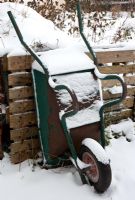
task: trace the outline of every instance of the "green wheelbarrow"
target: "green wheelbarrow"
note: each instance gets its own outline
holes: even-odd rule
[[[78,12],[80,32],[94,60],[94,64],[90,63],[89,58],[83,53],[74,51],[75,55],[70,49],[64,50],[55,50],[45,52],[41,58],[25,43],[18,27],[11,12],[9,10],[8,14],[19,38],[21,43],[34,58],[38,64],[34,65],[32,70],[35,94],[36,107],[37,111],[37,118],[41,145],[43,154],[44,164],[48,168],[53,167],[57,167],[70,160],[74,165],[78,171],[82,181],[85,184],[92,184],[97,192],[102,193],[111,185],[111,172],[110,161],[104,149],[105,145],[104,126],[104,110],[105,108],[121,102],[126,97],[126,85],[120,77],[116,75],[110,75],[100,74],[97,68],[98,63],[95,55],[83,32],[81,20],[80,6],[78,2]],[[101,104],[102,100],[102,96],[99,81],[99,79],[105,80],[112,79],[116,79],[120,81],[123,90],[121,97],[105,104]],[[72,58],[81,57],[84,61],[88,60],[85,66],[80,64],[79,71],[77,67],[69,68],[68,67],[64,68],[64,64],[60,67],[61,62],[58,64],[59,68],[55,67],[56,71],[51,70],[51,63],[49,68],[45,63],[49,56],[55,65],[55,60],[62,55],[65,56],[66,61],[70,60],[72,65]],[[76,66],[75,61],[73,66]]]

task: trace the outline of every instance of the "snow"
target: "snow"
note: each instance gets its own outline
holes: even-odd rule
[[[22,163],[17,165],[13,165],[10,163],[8,155],[6,153],[4,159],[0,163],[0,181],[1,195],[1,199],[6,200],[23,200],[27,200],[31,199],[36,200],[41,200],[44,198],[48,200],[55,200],[60,199],[68,200],[70,199],[87,200],[91,199],[96,200],[117,200],[121,199],[123,200],[134,199],[135,193],[134,187],[135,183],[135,161],[134,157],[135,147],[135,140],[131,142],[127,142],[123,136],[118,139],[112,139],[110,145],[106,149],[108,156],[111,160],[112,174],[112,182],[109,188],[104,194],[100,195],[95,192],[92,186],[82,185],[78,174],[73,167],[60,168],[49,170],[42,169],[36,166],[33,172],[32,160],[28,160]]]
[[[94,79],[91,73],[87,72],[83,73],[77,73],[65,75],[56,76],[52,76],[52,77],[55,81],[56,84],[66,84],[70,86],[74,91],[77,97],[79,102],[88,101],[91,99],[92,100],[97,95],[98,91],[98,82],[95,80]],[[60,95],[59,98],[62,103],[66,105],[68,105],[70,101],[71,101],[69,96],[67,92],[63,91],[59,93],[61,94]]]
[[[89,124],[96,122],[100,120],[99,113],[100,112],[96,110],[96,105],[94,110],[94,107],[93,109],[89,108],[83,109],[77,112],[77,114],[73,115],[75,116],[69,117],[66,119],[67,126],[69,129],[78,127]]]
[[[32,65],[32,69],[35,70],[36,70],[44,74],[45,74],[45,72],[43,68],[42,69],[41,65],[38,65],[37,62],[34,62]],[[36,64],[35,65],[35,63],[36,63]]]
[[[50,75],[62,74],[63,73],[73,72],[81,70],[94,69],[95,67],[92,60],[85,54],[81,48],[77,48],[75,45],[75,47],[71,47],[59,49],[47,51],[45,53],[44,52],[40,58],[45,65],[48,69],[50,73]],[[33,63],[33,67],[36,69],[40,68],[39,67],[39,65],[36,61]]]
[[[130,118],[126,120],[122,120],[119,124],[116,124],[110,125],[110,127],[112,134],[115,133],[115,135],[119,135],[117,136],[124,135],[129,141],[130,139],[130,141],[135,139],[135,135],[134,124],[133,122]]]
[[[36,48],[36,46],[39,46],[44,47],[40,49],[44,50],[53,49],[66,47],[74,44],[74,40],[66,34],[58,29],[51,21],[44,18],[35,11],[32,9],[22,4],[15,3],[11,3],[7,2],[8,3],[0,3],[0,50],[1,56],[12,51],[15,53],[10,55],[14,55],[18,51],[22,53],[23,52],[22,47],[9,18],[7,14],[7,11],[12,11],[12,12],[25,40],[27,44],[32,46]]]
[[[98,69],[97,70],[97,66],[95,69],[95,73],[98,78],[100,79],[104,79],[107,75],[108,74],[104,74],[100,73]]]
[[[81,168],[81,170],[90,166],[92,165],[90,164],[86,164],[77,157],[76,162],[75,164],[75,161],[71,156],[70,159],[72,163],[77,169],[78,166],[80,170]]]
[[[105,151],[99,143],[98,143],[94,140],[90,138],[87,138],[83,140],[82,143],[84,145],[89,148],[96,157],[98,161],[102,163],[107,165],[108,163],[109,165],[109,159]]]
[[[86,164],[83,162],[78,158],[77,157],[76,163],[77,161],[77,165],[78,165],[80,169],[83,169],[91,166],[91,164]],[[76,166],[76,165],[75,164],[75,166]]]
[[[7,54],[8,52],[7,57],[19,56],[22,56],[29,55],[29,53],[21,46],[22,47],[17,47],[14,49],[10,49],[9,53],[8,51]]]
[[[91,100],[97,95],[98,91],[98,84],[96,80],[94,80],[92,74],[88,73],[89,72],[82,73],[72,74],[57,76],[53,76],[53,75],[79,71],[89,69],[93,69],[96,67],[95,66],[88,56],[83,52],[75,47],[70,48],[51,50],[44,53],[40,58],[44,64],[48,69],[50,75],[52,75],[52,78],[49,78],[49,83],[52,88],[55,88],[57,85],[62,84],[66,85],[71,88],[75,93],[79,102],[83,102],[83,100],[87,101]],[[97,112],[95,104],[94,107],[85,109],[80,111],[74,116],[67,118],[67,125],[68,129],[78,127],[87,124],[99,121],[99,109]],[[68,94],[67,91],[59,91],[59,98],[62,104],[69,105],[71,101],[71,99]],[[32,66],[32,68],[44,73],[40,65],[35,61]],[[99,74],[101,73],[96,72]],[[53,80],[54,78],[55,82]],[[105,76],[104,74],[103,77]]]
[[[111,94],[117,94],[122,93],[122,87],[120,86],[114,86],[108,89]]]
[[[91,73],[87,72],[83,73],[75,73],[66,75],[52,76],[52,79],[56,82],[52,84],[52,80],[51,83],[49,78],[49,82],[53,88],[54,86],[54,84],[65,84],[70,86],[76,95],[79,103],[80,101],[81,103],[86,102],[92,101],[93,103],[92,105],[86,108],[79,111],[78,113],[71,117],[68,117],[66,120],[68,129],[73,128],[85,125],[91,123],[96,122],[100,120],[99,114],[99,110],[101,106],[101,102],[99,100],[95,100],[98,95],[99,89],[97,80],[94,80],[94,79]],[[62,90],[58,92],[57,97],[60,101],[60,102],[68,107],[71,103],[71,98],[67,92],[68,91]]]
[[[88,37],[91,42],[92,40],[92,43],[93,47],[96,43],[96,46],[103,47],[104,45],[106,49],[107,46],[107,48],[112,46],[112,48],[116,45],[116,47],[120,47],[125,46],[125,49],[133,48],[134,49],[135,47],[132,41],[135,35],[134,29],[135,23],[134,17],[131,16],[130,12],[119,12],[118,11],[117,16],[112,16],[114,15],[110,12],[104,13],[99,12],[98,16],[95,18],[93,17],[94,13],[95,12],[91,13],[86,15],[84,18],[84,27],[85,33]],[[87,21],[89,17],[91,21],[91,27],[87,27]],[[94,28],[90,28],[93,26],[96,30],[96,34],[94,34],[95,32]],[[100,20],[95,20],[99,17]],[[127,31],[128,32],[127,36],[125,33],[127,33]]]
[[[50,87],[54,88],[59,84],[57,84],[53,81],[52,77],[49,77],[48,84],[49,82]]]
[[[64,75],[55,76],[49,77],[49,85],[53,88],[54,88],[59,85],[63,84],[76,94],[78,101],[82,103],[92,101],[92,105],[79,111],[78,113],[73,116],[66,118],[67,125],[68,129],[74,128],[89,124],[96,122],[100,120],[99,114],[99,110],[103,103],[103,102],[99,100],[95,100],[98,95],[98,83],[89,72],[84,72],[86,73],[79,73]],[[61,103],[62,104],[66,105],[67,107],[70,106],[72,100],[69,94],[66,90],[61,90],[57,92],[57,97]],[[61,120],[61,118],[65,112],[61,111],[59,114],[60,118]]]

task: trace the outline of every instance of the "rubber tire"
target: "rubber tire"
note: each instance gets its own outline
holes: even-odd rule
[[[80,158],[82,161],[82,157],[84,152],[88,152],[90,155],[91,153],[91,155],[95,161],[97,165],[97,167],[99,171],[99,178],[97,182],[95,183],[90,180],[88,176],[87,178],[89,179],[89,183],[94,186],[95,190],[99,193],[101,193],[105,192],[110,185],[111,184],[112,176],[110,164],[106,164],[102,163],[99,161],[98,161],[96,157],[89,148],[84,145],[82,145],[80,151]]]

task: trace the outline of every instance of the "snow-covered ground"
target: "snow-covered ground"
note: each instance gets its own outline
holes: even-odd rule
[[[44,199],[49,200],[72,200],[76,199],[81,200],[87,200],[91,199],[96,200],[129,200],[129,199],[133,200],[135,195],[135,161],[134,157],[135,147],[135,140],[131,142],[127,142],[126,138],[122,136],[118,139],[112,139],[110,145],[106,149],[107,153],[111,159],[112,175],[112,182],[109,188],[104,194],[100,195],[95,192],[93,187],[88,185],[82,185],[78,174],[74,168],[61,168],[50,170],[41,169],[41,168],[37,166],[33,169],[31,160],[26,161],[21,164],[16,165],[12,165],[7,154],[4,158],[0,163],[0,177],[1,199],[4,200],[30,200],[28,199],[36,200],[40,200]]]
[[[135,147],[135,140],[133,140],[135,136],[134,129],[134,125],[131,120],[127,120],[118,125],[112,125],[111,127],[112,133],[108,127],[108,135],[111,137],[109,146],[106,147],[106,152],[111,160],[112,174],[112,183],[108,190],[102,195],[97,194],[91,186],[86,185],[82,185],[78,173],[73,167],[61,168],[50,170],[41,169],[38,165],[33,168],[33,161],[29,160],[17,165],[12,165],[10,162],[9,157],[6,153],[2,161],[0,161],[0,190],[1,188],[0,196],[2,200],[30,200],[28,199],[37,200],[43,199],[50,200],[73,199],[84,200],[90,199],[97,200],[129,200],[129,199],[133,200],[135,195],[135,161],[134,157]],[[76,40],[70,37],[63,32],[56,28],[52,22],[45,19],[30,8],[18,4],[4,3],[0,5],[0,54],[10,53],[10,56],[14,54],[20,54],[20,48],[22,51],[22,48],[14,30],[7,15],[7,10],[12,10],[25,39],[28,44],[37,48],[40,46],[40,50],[47,50],[61,48],[74,47],[78,45]],[[109,33],[116,33],[116,29],[108,27],[108,33],[106,33],[107,38],[112,38]],[[133,42],[130,38],[130,43],[126,43],[126,48],[135,48]],[[116,47],[116,45],[109,44],[107,39],[104,38],[102,43],[106,45],[111,45],[111,47]],[[125,24],[125,19],[120,18],[116,24]],[[126,22],[135,24],[135,17]],[[117,139],[114,138],[113,133],[117,134],[121,137]],[[123,47],[123,43],[117,46]],[[100,40],[100,47],[103,46]],[[127,139],[132,141],[128,143]],[[82,53],[82,45],[80,49]]]

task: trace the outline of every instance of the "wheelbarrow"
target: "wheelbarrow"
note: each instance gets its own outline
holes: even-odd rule
[[[80,5],[78,1],[77,10],[78,10],[79,26],[81,35],[92,56],[94,63],[91,68],[80,67],[79,70],[72,69],[64,71],[64,65],[61,71],[57,70],[55,73],[51,72],[49,68],[37,54],[26,44],[13,16],[9,10],[8,14],[19,38],[21,43],[34,58],[39,65],[34,66],[32,70],[35,94],[38,124],[40,140],[43,154],[44,165],[48,167],[55,167],[59,166],[70,159],[78,171],[82,181],[85,184],[92,184],[97,192],[102,193],[111,185],[111,172],[110,161],[104,149],[105,145],[104,126],[104,110],[105,108],[121,102],[126,97],[126,85],[120,77],[116,75],[112,75],[100,74],[97,67],[98,65],[97,59],[92,49],[83,32],[80,8]],[[121,97],[101,105],[102,95],[99,83],[99,79],[103,80],[116,79],[120,81],[123,90]],[[72,80],[77,80],[77,76],[81,77],[81,80],[85,80],[85,85],[91,86],[93,83],[97,86],[93,89],[93,93],[88,90],[86,99],[81,95],[83,99],[82,101],[78,100],[78,95],[76,91],[77,85],[73,91],[74,85]],[[55,63],[55,55],[60,57],[62,50],[54,50],[45,52],[44,56],[47,60],[47,55],[51,52],[54,56],[52,59]],[[65,102],[63,103],[64,95],[66,95]],[[84,85],[83,82],[79,81],[79,84]],[[72,83],[69,87],[68,81]],[[92,109],[98,106],[98,109]],[[90,81],[89,85],[86,80]],[[95,113],[97,110],[98,116]]]

